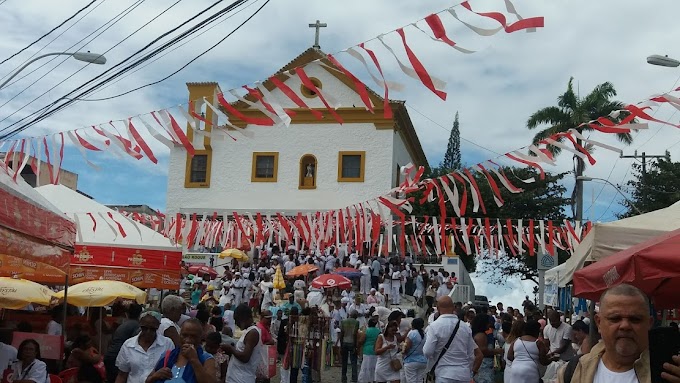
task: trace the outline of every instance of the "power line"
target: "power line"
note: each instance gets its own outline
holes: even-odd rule
[[[25,64],[30,60],[63,35],[81,21],[87,16],[108,0],[103,0],[91,9],[63,31],[51,40],[45,45],[37,51],[35,52],[20,64],[16,67],[19,67]],[[3,89],[5,89],[33,73],[56,59],[58,58],[55,56],[50,59],[45,61],[40,65],[29,71],[25,74],[13,81],[6,85]],[[14,72],[11,71],[6,74],[0,78],[1,81],[7,77]],[[64,51],[68,51],[72,46],[64,50]]]
[[[59,98],[43,109],[50,108],[57,104],[62,100],[68,100],[53,109],[44,112],[37,117],[5,134],[0,138],[4,139],[23,130],[61,110],[77,101],[80,98],[88,94],[139,65],[198,31],[248,1],[249,0],[238,0],[234,2],[205,19],[145,56],[112,74],[73,97],[72,95],[97,80],[107,75],[114,70],[129,61],[135,56],[142,52],[161,39],[176,31],[187,24],[199,17],[221,2],[223,0],[219,0],[196,14],[176,27],[164,33],[125,59],[99,75]],[[30,115],[25,117],[2,129],[1,131],[7,131],[12,127],[21,123],[25,120],[39,113],[35,112]]]
[[[100,29],[107,26],[83,45],[84,46],[89,44],[106,31],[123,19],[146,0],[136,0],[134,3],[126,8],[89,35],[83,38],[71,46],[67,50],[78,44],[93,34]],[[49,89],[33,99],[26,104],[19,108],[9,115],[0,120],[1,123],[42,97],[90,65],[89,62],[70,75],[56,84]],[[54,67],[13,96],[0,106],[2,108],[32,86],[52,72],[66,61],[70,59],[70,57],[66,57]],[[129,35],[124,39],[106,51],[102,53],[102,55],[106,54],[139,30],[138,30]]]
[[[412,109],[414,111],[418,114],[425,118],[437,126],[450,133],[451,130],[443,126],[415,108],[410,104],[405,103],[405,105]],[[482,149],[499,156],[503,156],[503,154],[494,151],[488,148],[474,142],[461,136],[461,140],[462,140]]]
[[[122,80],[154,63],[167,55],[184,46],[199,37],[221,24],[227,21],[232,17],[252,6],[255,3],[252,3],[245,6],[246,7],[237,11],[233,14],[207,28],[201,32],[189,39],[185,41],[143,65],[128,73],[120,77],[98,89],[92,92],[92,94],[98,93],[121,81]],[[78,99],[78,101],[99,101],[105,99]]]
[[[17,52],[0,62],[0,66],[14,57],[18,55],[38,42],[62,26],[69,21],[74,18],[80,13],[94,4],[98,0],[92,0],[92,1],[79,10],[61,23],[52,29],[48,32],[44,34],[36,40],[31,43]]]

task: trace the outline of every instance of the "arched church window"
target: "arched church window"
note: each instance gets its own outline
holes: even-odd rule
[[[300,158],[299,181],[299,189],[316,189],[317,169],[317,160],[315,156],[310,154],[306,154]]]

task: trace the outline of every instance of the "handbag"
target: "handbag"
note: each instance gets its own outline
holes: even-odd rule
[[[453,332],[446,344],[440,353],[437,359],[430,370],[427,374],[427,378],[426,378],[428,382],[434,382],[435,374],[435,370],[437,366],[441,359],[448,350],[453,340],[459,329],[460,323],[460,319],[457,323]]]
[[[400,359],[396,358],[397,353],[395,351],[393,359],[392,357],[390,361],[390,367],[395,371],[400,371],[402,368],[403,367],[402,362]]]

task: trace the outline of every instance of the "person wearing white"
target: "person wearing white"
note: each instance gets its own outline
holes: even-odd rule
[[[558,311],[551,311],[549,315],[549,322],[545,327],[543,331],[544,337],[550,341],[550,353],[547,357],[551,357],[554,355],[559,355],[561,360],[568,361],[574,354],[571,344],[571,326],[566,323],[562,322]]]
[[[399,305],[401,296],[399,291],[401,286],[401,272],[395,268],[391,274],[391,294],[392,304]]]
[[[285,274],[286,274],[296,266],[295,262],[291,260],[289,260],[284,263]]]
[[[161,314],[156,312],[148,311],[140,315],[140,333],[124,342],[116,358],[116,366],[119,371],[115,383],[144,383],[146,379],[153,371],[154,366],[163,355],[175,348],[174,343],[167,337],[158,335],[157,331],[160,326]]]
[[[52,314],[52,319],[47,323],[46,334],[51,335],[61,336],[63,332],[61,323],[59,322],[63,319],[62,315],[62,311],[57,309],[53,309]]]
[[[240,305],[235,310],[234,316],[237,326],[243,330],[240,338],[235,346],[228,344],[224,345],[225,353],[231,356],[229,362],[227,370],[226,383],[255,383],[256,379],[256,372],[258,367],[263,361],[263,347],[260,330],[253,320],[251,309],[245,305]]]
[[[531,320],[526,322],[524,330],[524,335],[516,339],[508,352],[508,360],[512,361],[512,365],[510,373],[510,382],[539,382],[541,371],[540,373],[541,366],[547,365],[550,361],[547,357],[547,348],[544,343],[538,340],[540,332],[540,324],[536,321]]]
[[[360,290],[362,294],[369,294],[371,287],[371,282],[370,267],[368,264],[364,264],[359,262],[359,269],[361,273],[360,286]]]
[[[449,283],[442,283],[437,290],[436,295],[437,299],[443,296],[448,296],[452,288],[451,284]]]
[[[17,349],[10,345],[0,342],[0,370],[4,371],[4,369],[8,367],[11,363],[17,359]]]
[[[161,303],[161,309],[163,316],[158,329],[158,336],[165,336],[171,339],[177,348],[181,345],[179,334],[180,332],[180,327],[178,324],[182,316],[182,311],[184,310],[185,300],[176,295],[167,295]]]
[[[348,306],[348,310],[350,313],[355,310],[357,311],[358,315],[357,319],[359,323],[359,328],[362,329],[366,327],[367,321],[366,315],[369,309],[367,304],[361,302],[361,296],[355,296],[355,302]]]
[[[232,302],[234,306],[238,306],[240,303],[245,301],[245,292],[246,284],[245,280],[241,276],[241,272],[236,272],[233,280],[231,286],[233,293],[233,298]]]
[[[33,339],[26,339],[18,346],[17,356],[18,360],[14,362],[12,366],[13,376],[13,381],[20,382],[47,383],[48,379],[47,368],[46,363],[40,360],[40,345]]]
[[[423,352],[424,356],[429,360],[428,369],[440,358],[436,366],[435,379],[436,383],[464,382],[469,383],[472,377],[478,370],[482,363],[483,355],[473,339],[471,329],[460,324],[452,342],[444,354],[439,358],[442,351],[460,321],[454,313],[454,306],[450,297],[446,296],[437,299],[437,307],[440,314],[438,318],[428,326]]]
[[[382,307],[386,307],[386,300],[384,290],[384,285],[380,283],[378,291],[376,294],[377,300],[377,305]]]

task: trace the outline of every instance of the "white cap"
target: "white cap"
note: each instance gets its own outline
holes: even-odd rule
[[[241,276],[241,272],[237,272],[236,271],[235,276]]]
[[[341,303],[349,303],[350,299],[349,301],[349,298],[345,297],[341,299]]]

